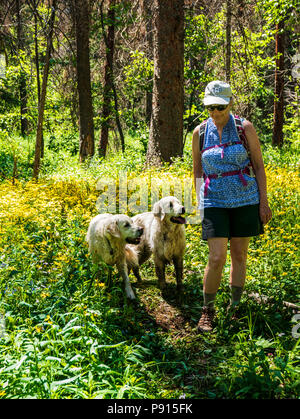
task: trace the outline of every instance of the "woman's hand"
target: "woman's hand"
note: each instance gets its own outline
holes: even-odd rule
[[[272,216],[272,212],[269,206],[267,201],[265,202],[260,202],[259,208],[260,218],[263,224],[266,224],[271,220]]]

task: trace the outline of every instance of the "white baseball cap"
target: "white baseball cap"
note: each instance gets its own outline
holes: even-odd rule
[[[212,81],[206,86],[205,91],[203,102],[205,106],[217,104],[224,105],[228,105],[232,96],[232,93],[230,85],[224,82],[220,81]]]

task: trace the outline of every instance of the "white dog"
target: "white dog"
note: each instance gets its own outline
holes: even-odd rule
[[[126,245],[127,250],[126,254],[130,256],[127,261],[129,270],[132,269],[137,279],[140,280],[139,268],[153,253],[154,263],[160,289],[165,289],[165,265],[173,262],[175,268],[177,287],[178,291],[182,291],[183,259],[185,248],[185,219],[182,215],[185,213],[185,209],[180,203],[178,199],[172,196],[168,196],[155,203],[152,212],[148,212],[137,215],[132,218],[134,224],[142,228],[144,232],[138,245]]]
[[[118,270],[124,281],[125,285],[125,291],[128,298],[132,300],[136,298],[129,282],[126,260],[126,253],[129,263],[138,263],[131,261],[131,256],[135,257],[131,251],[125,253],[125,247],[126,243],[138,244],[143,231],[141,227],[134,225],[130,217],[125,215],[99,214],[91,220],[86,237],[93,262],[98,263],[101,261],[109,265],[116,265]]]

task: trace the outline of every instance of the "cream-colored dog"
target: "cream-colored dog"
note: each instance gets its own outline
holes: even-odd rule
[[[154,204],[152,212],[148,212],[136,215],[132,219],[134,224],[142,228],[144,232],[141,237],[140,243],[136,245],[126,245],[127,250],[126,254],[130,256],[127,261],[129,270],[132,269],[137,279],[140,280],[139,267],[153,254],[154,263],[160,289],[164,289],[166,284],[165,279],[165,266],[173,262],[175,268],[177,287],[178,291],[182,291],[183,263],[183,259],[185,248],[185,219],[183,216],[185,209],[180,203],[178,199],[172,196],[168,196],[163,198]]]
[[[98,263],[102,261],[108,265],[116,265],[119,272],[124,281],[126,294],[129,299],[134,300],[135,296],[130,284],[127,267],[126,257],[129,263],[134,264],[138,262],[131,261],[131,257],[135,257],[133,253],[129,251],[125,252],[125,247],[126,243],[138,244],[143,231],[141,227],[134,225],[132,219],[125,215],[99,214],[91,220],[86,237],[89,247],[89,251],[92,257],[93,263]]]

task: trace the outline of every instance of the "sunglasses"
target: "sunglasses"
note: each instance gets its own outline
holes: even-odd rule
[[[221,111],[225,110],[228,106],[229,105],[210,105],[206,106],[206,109],[210,111],[212,111],[216,110]]]

